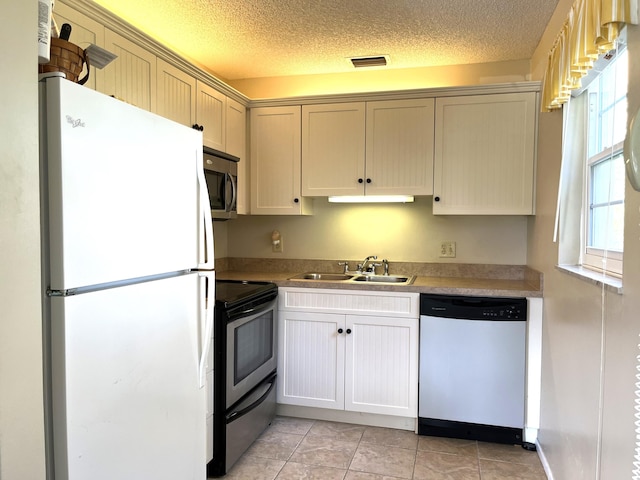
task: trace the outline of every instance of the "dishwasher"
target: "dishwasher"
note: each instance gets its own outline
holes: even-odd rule
[[[523,445],[523,436],[525,409],[525,369],[527,302],[526,298],[493,298],[421,294],[420,304],[419,386],[418,431],[420,435],[470,439],[499,443]]]

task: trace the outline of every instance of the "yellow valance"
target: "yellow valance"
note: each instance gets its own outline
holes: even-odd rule
[[[620,32],[625,24],[638,24],[638,0],[575,0],[561,31],[550,52],[542,91],[542,111],[549,111],[559,108],[568,100],[571,90],[581,87],[581,78],[588,73],[600,54],[608,52],[614,48]]]

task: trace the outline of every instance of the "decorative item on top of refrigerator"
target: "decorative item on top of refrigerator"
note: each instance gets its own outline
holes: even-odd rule
[[[52,25],[53,19],[52,15],[53,5],[53,0],[38,0],[38,64],[45,64],[49,62],[50,58],[50,42],[52,35]]]

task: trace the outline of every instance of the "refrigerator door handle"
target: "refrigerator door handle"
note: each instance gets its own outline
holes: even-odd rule
[[[199,155],[197,174],[200,196],[200,206],[204,224],[204,238],[201,238],[202,246],[200,253],[202,257],[198,266],[199,269],[210,270],[214,270],[214,249],[213,226],[208,189],[204,172],[204,168],[202,159],[202,155]]]
[[[206,364],[209,353],[211,347],[213,331],[214,311],[215,303],[213,299],[209,300],[209,287],[211,287],[211,295],[213,298],[213,290],[215,283],[215,272],[199,272],[200,294],[200,318],[205,318],[204,333],[200,343],[201,347],[201,351],[198,370],[199,384],[199,388],[204,388],[206,384],[207,365]]]

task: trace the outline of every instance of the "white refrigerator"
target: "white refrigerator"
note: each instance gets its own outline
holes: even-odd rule
[[[203,167],[201,133],[56,76],[39,80],[42,195],[43,287],[45,341],[49,480],[185,480],[206,478],[206,396],[205,379],[213,319],[213,300],[207,309],[207,297],[214,299],[213,232]]]

